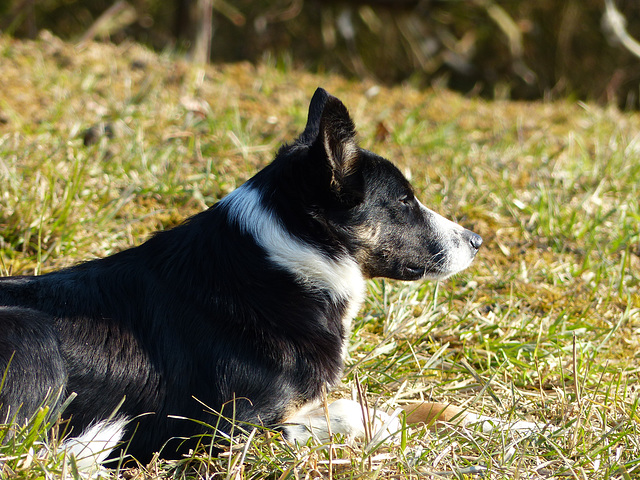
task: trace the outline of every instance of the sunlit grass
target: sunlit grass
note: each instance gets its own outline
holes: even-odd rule
[[[348,396],[364,387],[368,403],[385,409],[418,398],[447,401],[506,419],[527,419],[554,426],[559,430],[529,437],[502,432],[487,434],[459,428],[442,429],[435,433],[419,428],[404,433],[401,443],[370,450],[365,446],[291,449],[275,433],[255,431],[248,444],[242,435],[218,458],[199,452],[181,462],[158,462],[110,472],[128,478],[329,478],[428,478],[439,472],[472,475],[481,468],[489,478],[634,478],[640,468],[638,393],[640,338],[640,117],[590,105],[494,102],[469,99],[444,91],[378,88],[371,82],[352,82],[333,76],[320,77],[274,65],[218,65],[200,69],[166,56],[158,57],[132,44],[115,47],[93,44],[79,51],[50,37],[31,44],[0,38],[0,274],[38,274],[111,253],[144,241],[153,231],[170,227],[223,197],[270,160],[281,143],[292,140],[303,129],[309,97],[319,84],[342,99],[350,109],[359,128],[361,145],[393,160],[411,179],[422,202],[481,234],[485,242],[473,266],[441,284],[371,281],[366,304],[354,325],[352,347],[344,382],[332,395]],[[25,435],[0,447],[0,472],[26,478],[52,478],[73,471],[71,463],[44,443],[51,426],[37,421]]]

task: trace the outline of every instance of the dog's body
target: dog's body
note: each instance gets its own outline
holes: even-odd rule
[[[117,414],[128,421],[123,439],[130,440],[128,452],[143,462],[160,449],[169,458],[188,446],[165,441],[212,432],[207,423],[227,432],[231,426],[211,412],[258,425],[277,426],[294,416],[301,407],[319,399],[325,384],[335,384],[340,378],[351,321],[363,302],[366,278],[383,277],[408,280],[444,278],[469,266],[480,246],[481,238],[426,209],[415,198],[408,182],[390,162],[356,146],[354,125],[342,103],[319,88],[311,102],[306,130],[293,144],[282,147],[273,163],[214,206],[173,229],[157,234],[145,243],[112,256],[37,277],[9,277],[0,279],[0,376],[8,371],[0,396],[1,419],[29,417],[50,392],[61,390],[60,401],[73,392],[77,394],[64,413],[75,435],[108,418],[122,401]]]

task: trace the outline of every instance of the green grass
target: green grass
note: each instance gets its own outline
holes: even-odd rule
[[[350,396],[357,382],[366,389],[368,403],[386,407],[421,398],[450,402],[507,419],[524,418],[560,427],[554,434],[527,437],[501,432],[486,434],[453,428],[432,432],[419,428],[405,434],[402,446],[291,449],[275,435],[256,432],[249,443],[240,435],[230,451],[216,459],[200,452],[181,462],[161,462],[108,473],[130,479],[157,478],[434,478],[439,471],[470,479],[474,468],[486,466],[485,478],[635,478],[640,470],[640,439],[638,393],[640,349],[640,116],[589,104],[488,102],[438,90],[421,91],[406,87],[376,89],[372,81],[354,82],[337,77],[312,75],[266,60],[262,65],[216,65],[201,69],[168,56],[157,56],[135,45],[109,46],[92,43],[80,51],[51,37],[24,43],[0,36],[0,275],[42,273],[139,244],[155,230],[168,228],[217,201],[270,161],[280,143],[292,140],[304,127],[308,100],[319,84],[345,101],[358,125],[361,144],[394,161],[411,179],[424,203],[483,235],[485,243],[472,267],[442,284],[370,281],[368,299],[354,326],[352,348],[345,381],[332,395]],[[0,472],[26,479],[74,476],[73,463],[42,443],[52,428],[41,415],[11,441],[0,446]],[[84,142],[88,128],[107,125],[109,134]],[[0,437],[20,427],[8,424],[0,429]]]

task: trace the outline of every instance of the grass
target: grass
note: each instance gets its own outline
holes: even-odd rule
[[[640,470],[639,356],[640,348],[640,116],[589,104],[494,102],[465,98],[445,90],[420,91],[408,87],[380,88],[371,81],[354,82],[330,75],[311,75],[270,58],[256,66],[237,64],[200,68],[128,43],[117,47],[93,43],[79,50],[46,34],[33,43],[0,38],[0,274],[38,274],[111,253],[144,241],[153,230],[169,228],[218,200],[270,161],[280,143],[292,140],[303,129],[309,97],[318,84],[345,101],[358,125],[361,145],[393,160],[412,180],[422,202],[483,235],[485,244],[469,270],[440,284],[371,281],[367,303],[354,324],[352,346],[345,381],[332,395],[349,397],[359,382],[370,404],[385,407],[420,398],[450,402],[507,419],[527,419],[558,426],[558,432],[526,437],[499,431],[487,434],[454,427],[432,432],[418,427],[404,434],[401,445],[290,449],[277,435],[261,432],[238,436],[231,449],[217,458],[201,452],[179,462],[162,462],[103,473],[112,478],[274,478],[473,478],[482,467],[484,478],[635,478]],[[77,477],[72,461],[43,446],[46,436],[59,427],[39,415],[8,443],[0,444],[0,473],[26,479]],[[0,427],[0,438],[20,427],[11,424]]]

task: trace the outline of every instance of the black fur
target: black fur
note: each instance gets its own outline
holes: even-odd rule
[[[302,277],[271,258],[260,242],[230,214],[230,202],[221,202],[171,230],[158,233],[142,245],[99,260],[37,277],[0,278],[0,371],[9,370],[0,398],[0,414],[19,412],[18,418],[29,416],[51,390],[62,389],[61,401],[72,392],[78,394],[64,413],[76,435],[93,422],[107,418],[124,397],[119,413],[132,419],[127,430],[128,452],[144,463],[170,439],[212,432],[198,423],[171,417],[178,416],[215,424],[219,421],[204,405],[244,422],[274,427],[303,404],[318,398],[324,385],[339,381],[349,318],[345,318],[353,300],[347,293]],[[418,204],[406,179],[386,160],[356,146],[354,125],[341,102],[319,88],[311,102],[307,127],[295,143],[281,148],[274,162],[257,174],[244,188],[259,192],[266,208],[293,237],[329,261],[356,261],[363,277],[383,276],[401,279],[448,275],[437,256],[444,246],[432,220]],[[174,441],[161,450],[164,457],[173,457],[191,445]],[[458,242],[479,243],[475,234],[465,231],[456,236]],[[471,259],[478,247],[468,246]],[[219,424],[227,432],[229,423]]]

